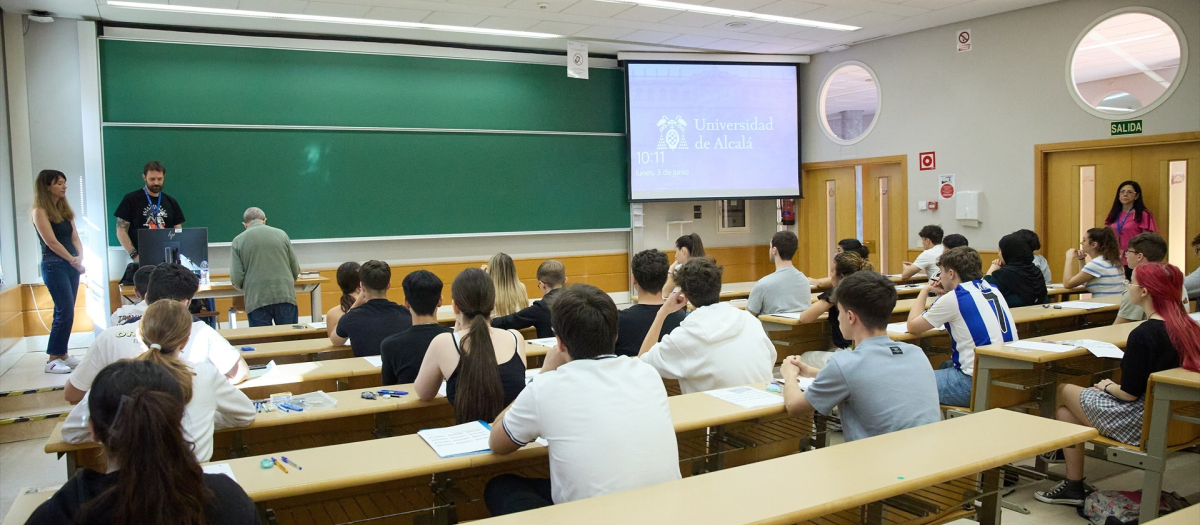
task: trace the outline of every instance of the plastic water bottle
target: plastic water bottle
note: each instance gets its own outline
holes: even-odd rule
[[[206,286],[210,285],[210,279],[209,266],[206,258],[201,262],[200,269],[200,286]]]
[[[233,306],[228,309],[228,320],[229,328],[233,329],[237,328],[236,310]]]

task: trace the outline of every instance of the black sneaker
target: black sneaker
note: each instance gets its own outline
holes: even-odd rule
[[[1084,486],[1082,482],[1073,482],[1065,480],[1056,485],[1052,490],[1043,492],[1035,492],[1034,497],[1043,503],[1073,506],[1079,507],[1083,505],[1086,494]]]
[[[1048,464],[1058,464],[1065,463],[1065,456],[1061,448],[1057,450],[1041,454],[1040,456],[1043,461]]]

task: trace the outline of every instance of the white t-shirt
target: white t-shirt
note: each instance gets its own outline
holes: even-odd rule
[[[554,371],[541,374],[518,395],[501,422],[510,439],[522,446],[540,437],[548,442],[553,503],[559,504],[680,479],[677,442],[663,383],[653,369],[635,358],[609,355],[593,359],[567,362]]]
[[[137,357],[148,349],[140,338],[140,320],[129,324],[112,327],[105,330],[96,338],[79,364],[69,377],[70,383],[79,390],[88,390],[99,371],[109,364],[119,360]],[[209,362],[223,375],[232,369],[240,360],[240,352],[232,347],[218,332],[203,322],[197,321],[192,323],[191,334],[180,358],[189,363]]]
[[[255,420],[254,403],[243,393],[233,385],[210,363],[202,362],[190,365],[195,374],[192,380],[192,398],[185,408],[182,423],[183,437],[194,444],[193,451],[198,462],[210,461],[213,450],[213,432],[220,429],[247,426]],[[88,407],[89,396],[85,394],[83,400],[73,408],[63,426],[62,433],[64,440],[70,443],[81,443],[91,441],[88,421],[90,414]]]
[[[144,300],[138,303],[129,305],[124,305],[118,308],[110,317],[110,326],[117,326],[134,322],[141,319],[148,307],[148,303]]]
[[[1010,310],[1002,294],[982,279],[962,283],[949,293],[940,296],[923,316],[933,327],[945,325],[951,337],[953,363],[955,367],[969,376],[973,376],[974,349],[979,346],[1013,341],[1018,339],[1016,327]]]
[[[938,260],[944,251],[943,245],[939,244],[929,249],[923,251],[912,264],[921,269],[920,273],[924,273],[927,277],[931,279],[941,274],[937,264]]]
[[[1086,289],[1095,296],[1118,295],[1123,293],[1125,276],[1123,267],[1119,263],[1115,264],[1108,261],[1103,257],[1098,256],[1090,261],[1080,271],[1094,277],[1085,284]],[[1074,276],[1065,276],[1069,278]]]
[[[769,382],[773,380],[772,372],[777,356],[776,349],[756,317],[727,303],[717,303],[701,307],[690,313],[681,324],[639,358],[656,369],[663,378],[678,380],[683,394],[745,385],[758,382]]]

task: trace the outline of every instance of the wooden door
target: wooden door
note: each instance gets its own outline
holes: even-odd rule
[[[1135,178],[1143,188],[1143,199],[1148,209],[1154,213],[1159,232],[1169,243],[1168,261],[1179,266],[1185,275],[1200,265],[1200,261],[1190,247],[1191,240],[1200,232],[1200,142],[1182,143],[1132,147],[1131,163]],[[1185,169],[1174,182],[1186,192],[1181,208],[1178,200],[1173,204],[1171,200],[1172,181],[1171,163],[1181,161]],[[1183,232],[1175,232],[1173,228],[1182,227]]]
[[[907,202],[906,184],[902,164],[898,163],[863,165],[863,243],[870,248],[870,260],[875,269],[881,273],[888,274],[901,273],[901,262],[906,258]]]
[[[799,201],[798,225],[800,252],[796,259],[799,269],[807,275],[815,278],[827,276],[830,263],[835,252],[836,243],[839,239],[856,237],[856,193],[855,166],[805,170],[802,177],[804,188],[804,198]]]

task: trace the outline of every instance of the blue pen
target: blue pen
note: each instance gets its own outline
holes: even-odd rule
[[[294,405],[290,403],[285,403],[281,405],[281,406],[285,408],[289,411],[303,411],[303,408],[296,405]]]
[[[302,467],[289,460],[286,456],[283,456],[282,459],[283,462],[293,466],[298,470],[302,470]]]
[[[376,393],[382,395],[403,396],[409,393],[405,391],[391,390],[381,390]]]
[[[254,347],[250,346],[242,346],[241,349],[243,351],[254,351],[255,349]]]

